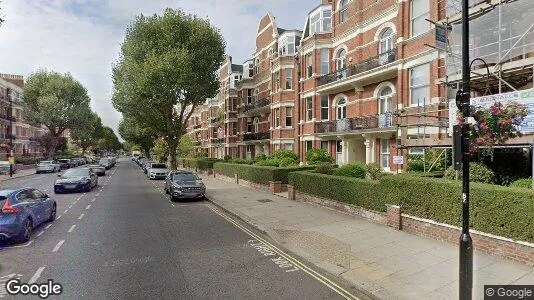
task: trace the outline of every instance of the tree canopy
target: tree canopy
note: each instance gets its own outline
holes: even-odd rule
[[[104,126],[102,130],[102,134],[100,138],[97,143],[95,148],[99,150],[100,151],[117,151],[121,149],[122,149],[122,144],[114,132],[110,127]]]
[[[69,74],[62,74],[55,72],[51,72],[44,70],[40,70],[30,75],[27,80],[22,97],[28,108],[26,116],[31,123],[44,125],[49,131],[52,137],[49,155],[53,157],[57,142],[62,133],[67,129],[73,130],[85,126],[91,115],[90,100],[86,90],[81,83],[80,83]]]
[[[154,132],[147,128],[142,126],[131,117],[125,117],[120,121],[118,129],[119,133],[124,140],[130,142],[131,144],[139,146],[144,153],[148,154],[151,148],[154,146],[157,136]]]
[[[104,128],[100,118],[96,113],[91,113],[84,127],[76,127],[70,132],[70,136],[72,140],[72,142],[82,150],[82,155],[84,155],[87,149],[91,147],[95,147],[104,134],[103,129]]]
[[[112,99],[114,107],[126,117],[130,118],[158,136],[163,138],[168,146],[172,167],[176,167],[176,152],[180,138],[185,132],[187,121],[195,107],[216,94],[219,84],[216,72],[222,63],[225,49],[225,43],[218,29],[214,28],[207,20],[176,10],[167,8],[162,15],[145,16],[141,15],[127,28],[125,40],[122,45],[120,57],[113,68],[114,95]]]

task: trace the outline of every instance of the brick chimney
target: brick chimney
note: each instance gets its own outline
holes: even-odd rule
[[[24,78],[22,75],[18,75],[6,74],[0,73],[0,78],[1,78],[18,86],[22,88],[24,87]]]

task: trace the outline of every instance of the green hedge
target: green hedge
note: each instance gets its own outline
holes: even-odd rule
[[[379,181],[370,180],[341,176],[328,175],[309,172],[295,172],[289,174],[289,182],[296,190],[313,195],[359,206],[365,208],[377,211],[385,211],[387,202],[385,198],[376,197]]]
[[[399,176],[386,176],[378,181],[365,180],[305,172],[297,172],[289,174],[289,184],[293,185],[296,190],[314,195],[360,206],[369,209],[380,211],[385,211],[385,204],[399,204],[407,214],[457,226],[461,226],[461,182],[434,178],[428,178],[406,174]],[[534,192],[526,189],[512,188],[480,183],[471,183],[471,227],[476,230],[517,240],[534,242]]]
[[[268,185],[270,181],[279,181],[283,183],[288,183],[288,174],[292,172],[307,170],[311,170],[315,168],[315,166],[289,167],[279,167],[263,166],[240,164],[236,164],[218,162],[214,164],[214,170],[218,173],[234,178],[234,174],[238,174],[239,178],[256,183]]]
[[[180,165],[186,168],[202,170],[204,171],[209,169],[213,169],[213,164],[222,160],[211,158],[178,158],[178,165]]]

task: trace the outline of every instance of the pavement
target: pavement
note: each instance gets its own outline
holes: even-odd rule
[[[21,177],[29,176],[30,175],[35,174],[36,170],[35,168],[30,168],[32,169],[28,169],[20,170],[16,171],[13,175],[13,177],[8,176],[10,175],[1,174],[0,177],[0,186],[3,181],[10,180]]]
[[[207,201],[171,202],[162,189],[162,181],[150,181],[133,162],[123,159],[103,177],[99,177],[99,185],[90,192],[54,195],[53,184],[57,174],[37,174],[5,181],[2,187],[32,186],[44,191],[56,200],[58,215],[56,220],[36,228],[30,241],[25,244],[5,244],[0,247],[0,298],[18,298],[6,293],[5,282],[15,277],[25,283],[45,283],[49,279],[62,285],[64,291],[53,299],[286,299],[371,299],[339,278],[333,276],[302,258],[289,252],[266,235]]]
[[[283,197],[208,176],[203,176],[203,180],[207,187],[207,196],[212,202],[264,232],[287,249],[334,275],[347,281],[357,289],[364,290],[381,299],[458,299],[458,249],[456,245],[409,234],[389,227],[312,204],[288,200]],[[484,299],[483,285],[496,284],[534,284],[534,267],[478,252],[474,252],[474,274],[473,299]]]

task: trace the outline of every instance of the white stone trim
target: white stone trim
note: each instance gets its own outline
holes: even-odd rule
[[[379,15],[363,24],[360,26],[356,27],[344,35],[334,39],[333,44],[333,48],[348,41],[356,37],[361,34],[390,21],[394,20],[398,16],[398,11],[396,7],[394,7],[393,10],[385,11],[383,14]]]
[[[376,87],[373,93],[374,98],[377,99],[378,99],[379,95],[378,96],[379,91],[385,87],[387,87],[391,88],[392,92],[392,96],[393,95],[397,94],[395,85],[389,81],[383,81]]]
[[[378,42],[380,38],[380,34],[387,28],[391,28],[393,32],[393,36],[397,34],[397,30],[395,24],[392,22],[386,22],[378,27],[376,30],[374,38],[375,43],[376,42]]]

